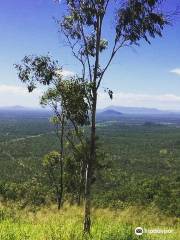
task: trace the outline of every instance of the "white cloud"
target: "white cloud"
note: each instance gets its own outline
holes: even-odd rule
[[[110,99],[107,93],[102,92],[100,93],[99,94],[98,107],[101,108],[111,105],[121,106],[136,107],[141,107],[154,108],[174,110],[180,110],[180,96],[179,96],[172,94],[164,94],[160,95],[150,94],[142,94],[130,93],[118,92],[114,93],[113,100],[110,100]]]
[[[170,72],[175,74],[179,76],[180,76],[180,68],[174,68],[176,69],[172,69]]]
[[[62,73],[63,76],[66,77],[70,76],[75,75],[75,73],[71,71],[67,70],[63,70]]]
[[[9,85],[0,85],[0,94],[8,93],[9,95],[9,93],[12,94],[19,94],[24,95],[25,93],[25,89],[22,87],[15,86]]]
[[[0,85],[0,94],[8,94],[19,95],[23,96],[27,95],[28,91],[27,88],[21,86],[7,85],[3,84],[5,85]],[[39,91],[41,90],[35,89],[33,93],[31,94],[35,95],[39,95],[43,92]]]
[[[110,105],[120,106],[139,107],[155,108],[171,110],[180,110],[180,96],[173,94],[141,94],[126,92],[115,92],[114,95],[113,100],[110,100],[108,94],[103,92],[99,92],[98,99],[98,108],[102,108],[106,107]],[[33,93],[29,94],[25,86],[21,86],[9,85],[2,84],[0,87],[0,106],[7,106],[18,105],[34,107],[39,107],[39,99],[43,91],[42,89],[36,89]]]
[[[40,96],[42,93],[42,91],[37,89],[32,92],[34,93],[29,94],[27,89],[26,87],[11,85],[7,85],[3,84],[1,85],[0,86],[0,106],[9,106],[16,105],[29,106],[33,106],[37,107],[39,104],[39,100]]]
[[[71,71],[67,70],[63,69],[65,70],[57,70],[56,73],[58,75],[62,75],[63,77],[67,77],[75,75],[75,73]]]

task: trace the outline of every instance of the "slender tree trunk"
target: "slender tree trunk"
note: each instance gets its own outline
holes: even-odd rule
[[[57,196],[58,202],[58,209],[59,211],[63,204],[63,192],[64,188],[63,179],[63,165],[64,149],[64,114],[62,117],[61,125],[61,129],[60,144],[60,149],[61,147],[60,152],[60,191],[58,193],[58,198]]]
[[[63,204],[63,200],[62,202],[63,196],[63,192],[64,188],[63,181],[63,154],[61,154],[61,158],[60,169],[61,173],[59,174],[61,174],[60,185],[60,208],[57,209],[60,209]]]
[[[62,200],[61,195],[58,191],[57,196],[57,200],[58,210],[62,209],[61,208]]]
[[[87,160],[86,170],[85,185],[85,200],[84,219],[84,233],[90,233],[91,223],[91,186],[93,171],[93,165],[96,159],[96,118],[96,109],[97,95],[96,90],[94,90],[93,97],[94,98],[93,101],[92,116],[91,131],[91,139],[90,156]]]
[[[79,188],[78,187],[77,196],[77,205],[80,206],[81,205],[82,191],[82,182],[81,173],[80,175]]]
[[[101,36],[102,20],[103,20],[102,16],[98,15],[97,18],[97,26],[96,33],[97,31],[96,38],[96,57],[94,71],[94,75],[92,93],[92,110],[91,131],[91,139],[90,152],[90,156],[88,159],[86,169],[85,190],[85,204],[84,223],[84,233],[90,233],[91,225],[91,187],[93,172],[93,167],[95,163],[96,159],[96,116],[97,96],[97,82],[98,76],[99,62],[100,46]]]

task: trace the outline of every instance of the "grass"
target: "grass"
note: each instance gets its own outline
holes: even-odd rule
[[[91,236],[83,236],[82,232],[83,216],[82,208],[65,206],[62,210],[58,212],[55,207],[41,209],[36,213],[26,210],[21,211],[11,207],[0,207],[0,240],[74,240],[136,240],[140,239],[147,240],[149,239],[170,240],[178,239],[180,235],[180,230],[177,229],[180,225],[179,220],[175,218],[164,216],[156,209],[152,208],[142,209],[144,208],[130,207],[121,211],[120,210],[114,211],[107,209],[93,209],[92,227]],[[145,234],[142,236],[136,236],[134,233],[134,229],[138,226],[148,229],[172,229],[174,233],[168,234]]]

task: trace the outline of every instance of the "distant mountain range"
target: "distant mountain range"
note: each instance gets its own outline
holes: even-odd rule
[[[111,106],[97,111],[97,122],[113,121],[121,123],[132,124],[169,124],[176,124],[180,125],[180,112],[170,111],[165,111],[153,108],[128,107],[116,106]],[[51,110],[46,108],[34,108],[19,106],[13,106],[11,107],[0,107],[0,119],[9,119],[7,120],[14,119],[44,119],[48,120],[53,114]]]
[[[99,113],[100,114],[105,116],[106,115],[116,116],[120,116],[123,114],[121,112],[113,110],[114,109],[108,109]]]
[[[117,106],[110,106],[98,111],[100,113],[106,112],[110,110],[111,111],[118,112],[122,114],[131,114],[140,115],[138,114],[144,115],[148,115],[163,114],[178,113],[174,111],[169,111],[161,110],[154,108],[135,107],[131,107]]]
[[[97,114],[103,116],[109,116],[118,117],[125,114],[142,115],[161,115],[176,114],[180,114],[180,112],[173,111],[161,110],[154,108],[135,107],[114,106],[110,106],[103,109],[98,109]],[[0,111],[42,111],[47,112],[49,111],[46,107],[45,109],[38,107],[40,108],[22,107],[24,106],[15,105],[17,106],[1,107],[0,106]]]
[[[26,107],[18,105],[14,105],[16,106],[1,106],[0,109],[2,111],[47,111],[47,108],[46,110],[42,108],[38,107],[40,108]]]

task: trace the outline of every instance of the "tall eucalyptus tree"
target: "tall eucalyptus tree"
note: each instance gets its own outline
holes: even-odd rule
[[[98,91],[101,85],[104,76],[114,58],[123,47],[128,46],[139,45],[141,40],[144,40],[148,43],[157,36],[162,36],[162,32],[164,27],[168,22],[166,17],[160,9],[160,5],[164,1],[160,0],[63,0],[59,2],[66,5],[66,10],[65,14],[59,22],[60,30],[64,35],[68,45],[72,51],[73,56],[79,61],[82,67],[82,74],[81,79],[84,81],[88,81],[90,85],[89,111],[90,119],[90,155],[87,160],[86,167],[85,194],[84,230],[85,233],[89,233],[91,225],[91,186],[94,166],[96,161],[96,112],[98,95]],[[35,86],[35,82],[36,80],[44,84],[48,84],[56,79],[55,67],[48,61],[38,69],[33,64],[24,69],[21,65],[19,68],[20,72],[19,76],[22,81],[28,83],[29,90],[32,90]],[[101,54],[106,51],[106,63],[102,62]],[[109,36],[106,32],[106,28],[110,29],[109,39],[105,39],[104,35]],[[109,96],[113,98],[113,92],[108,89]],[[108,21],[111,26],[110,28],[107,27]],[[27,60],[25,57],[25,65],[27,66]],[[113,14],[113,25],[111,17]],[[30,71],[35,69],[35,71]]]

